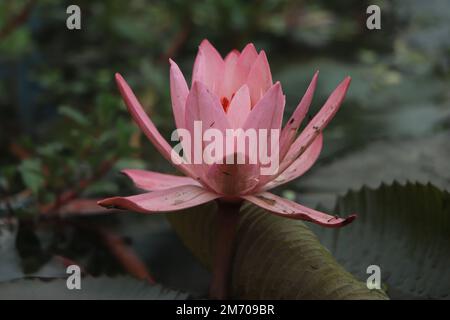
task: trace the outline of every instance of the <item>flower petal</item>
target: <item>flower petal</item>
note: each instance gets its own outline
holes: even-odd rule
[[[213,142],[206,143],[203,139],[205,131],[213,128],[219,130],[223,136],[226,129],[230,127],[227,117],[218,99],[205,85],[200,82],[195,82],[188,96],[186,105],[185,120],[186,129],[191,133],[190,149],[188,155],[190,155],[190,162],[194,168],[195,172],[197,172],[208,186],[212,186],[214,182],[206,178],[206,174],[208,170],[208,166],[203,159],[203,153],[206,145]],[[201,131],[196,133],[196,125],[201,124]],[[225,143],[222,143],[223,148],[222,155],[225,154]],[[197,136],[201,135],[199,140]]]
[[[231,126],[235,128],[239,128],[242,127],[247,118],[250,113],[251,109],[251,102],[250,97],[249,90],[247,85],[243,85],[236,93],[231,101],[230,105],[228,109],[227,116]]]
[[[205,85],[213,92],[219,97],[220,92],[224,68],[224,61],[221,56],[208,40],[205,39],[201,42],[197,56],[194,64],[192,80],[192,87],[196,81],[203,83]]]
[[[266,129],[266,140],[265,142],[267,147],[266,152],[268,160],[272,159],[272,154],[280,152],[278,150],[272,150],[272,136],[274,132],[271,130],[280,130],[285,103],[285,99],[279,81],[268,90],[264,96],[251,111],[247,118],[242,128],[245,133],[250,129],[256,130],[258,138],[257,153],[258,151],[258,164],[262,166],[261,152],[260,148],[262,147],[261,134],[261,129]],[[246,154],[249,155],[255,151],[255,146],[246,146]],[[269,175],[265,175],[260,177],[259,183],[261,183],[262,179],[268,179]],[[278,160],[275,167],[269,170],[278,170]],[[278,148],[278,140],[276,146]]]
[[[186,129],[185,120],[185,112],[187,99],[189,92],[189,90],[184,77],[181,71],[176,63],[169,58],[170,64],[170,88],[172,103],[172,110],[174,117],[177,129]],[[179,138],[184,151],[190,147],[186,145],[186,141],[182,140],[182,138]],[[188,163],[188,166],[193,167],[194,172],[197,169]]]
[[[187,101],[185,117],[185,122],[186,128],[191,134],[191,162],[195,163],[195,152],[199,153],[199,150],[202,156],[206,143],[202,141],[202,145],[197,145],[196,136],[200,134],[202,139],[206,130],[214,128],[219,130],[224,136],[226,128],[230,128],[230,125],[225,113],[216,95],[213,95],[205,85],[200,82],[195,82],[188,96]],[[195,132],[195,127],[196,123],[202,124],[201,125],[202,132]],[[203,172],[206,173],[206,168]],[[200,165],[201,168],[204,165]]]
[[[196,206],[221,197],[218,194],[212,193],[201,187],[189,185],[180,186],[169,189],[151,192],[127,197],[113,197],[99,201],[98,204],[104,207],[114,207],[142,213],[154,213],[174,211]]]
[[[134,120],[147,137],[162,155],[167,160],[186,175],[187,175],[195,179],[199,178],[193,169],[182,163],[184,161],[180,158],[178,162],[179,165],[174,164],[171,160],[171,154],[172,148],[161,135],[153,123],[147,115],[134,94],[131,89],[121,75],[117,73],[116,76],[116,81],[122,96],[128,109]]]
[[[136,169],[126,169],[121,172],[129,177],[138,188],[148,191],[156,191],[168,189],[179,186],[186,185],[192,185],[201,186],[198,182],[189,177],[172,175],[149,171]]]
[[[231,92],[237,91],[247,80],[250,71],[253,65],[258,57],[258,54],[253,44],[249,43],[242,51],[237,61],[233,79],[234,87]]]
[[[280,174],[287,168],[300,156],[306,151],[309,146],[323,130],[335,115],[344,99],[345,95],[350,84],[351,79],[350,77],[346,77],[333,92],[320,110],[297,138],[291,146],[285,157],[281,163],[279,173]],[[275,175],[271,178],[276,179]]]
[[[176,126],[178,128],[184,128],[185,107],[188,94],[189,90],[184,77],[181,71],[178,66],[173,60],[169,59],[170,63],[170,90],[172,102],[172,108]]]
[[[294,161],[291,165],[274,180],[266,184],[263,188],[263,190],[268,190],[293,180],[301,176],[309,170],[318,158],[322,149],[323,143],[323,136],[321,133],[300,157]]]
[[[281,125],[284,108],[285,99],[279,82],[277,82],[270,88],[254,107],[251,111],[248,117],[243,126],[245,130],[250,128],[257,129],[280,129]]]
[[[249,72],[246,82],[249,88],[250,92],[252,106],[255,106],[258,101],[263,97],[266,92],[273,84],[272,79],[270,68],[265,52],[261,51],[252,66]]]
[[[237,164],[237,154],[228,155],[234,158],[234,164],[226,164],[226,159],[223,160],[223,164],[216,163],[211,166],[207,174],[207,180],[211,182],[215,191],[221,194],[231,196],[237,196],[248,192],[253,189],[259,183],[260,170],[258,164],[250,164],[247,156],[243,164]]]
[[[236,91],[240,87],[237,87],[236,79],[236,68],[237,64],[240,54],[237,50],[232,50],[226,57],[224,61],[225,65],[224,66],[224,71],[221,91],[220,96],[222,97],[226,97],[229,101],[232,100],[232,96]]]
[[[191,90],[188,96],[186,105],[185,122],[186,127],[192,134],[194,131],[194,121],[201,121],[203,130],[210,128],[215,128],[220,130],[224,133],[227,128],[231,128],[229,122],[217,96],[213,95],[209,89],[201,82],[194,82]]]
[[[292,115],[282,130],[280,138],[280,159],[284,159],[284,158],[290,147],[296,135],[297,131],[301,124],[309,109],[313,97],[317,82],[319,72],[317,71],[314,75],[312,80],[300,102],[296,108]]]
[[[242,198],[247,200],[262,208],[263,208],[277,215],[288,218],[295,219],[299,219],[312,222],[327,227],[339,227],[351,223],[356,217],[356,215],[351,215],[345,218],[338,217],[329,215],[316,210],[311,209],[286,199],[280,197],[268,192],[264,192],[259,194],[254,195],[242,196]]]

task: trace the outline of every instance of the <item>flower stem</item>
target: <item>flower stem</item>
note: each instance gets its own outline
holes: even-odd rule
[[[230,202],[225,202],[218,200],[217,203],[218,207],[217,224],[217,233],[215,247],[215,254],[213,264],[213,272],[210,287],[210,298],[222,300],[228,298],[228,291],[230,282],[232,262],[236,232],[239,219],[239,212],[242,202],[238,202],[234,203]]]

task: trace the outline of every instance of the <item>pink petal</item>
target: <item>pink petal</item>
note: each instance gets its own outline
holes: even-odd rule
[[[249,72],[248,77],[246,82],[249,87],[251,99],[252,106],[256,105],[257,102],[263,97],[266,92],[272,85],[272,77],[268,61],[265,52],[262,50],[253,64]]]
[[[339,227],[351,223],[356,217],[356,215],[351,215],[346,218],[340,218],[336,216],[333,216],[317,211],[280,197],[268,192],[265,192],[255,195],[241,196],[245,199],[260,207],[280,216],[293,219],[299,219],[312,222],[327,227]]]
[[[225,62],[230,59],[239,58],[240,54],[239,50],[235,49],[233,49],[233,50],[229,52],[226,56],[224,60],[225,60]]]
[[[280,174],[288,167],[302,154],[306,151],[309,146],[323,130],[335,115],[344,99],[345,95],[350,84],[351,78],[348,77],[343,80],[333,92],[316,116],[313,118],[291,146],[285,157],[281,163],[279,173]]]
[[[245,77],[247,78],[249,72],[253,64],[257,58],[258,54],[252,42],[246,45],[246,46],[242,51],[239,57],[238,64],[239,68],[243,71],[246,71]]]
[[[134,120],[147,137],[157,149],[164,157],[168,161],[185,174],[195,179],[199,179],[198,175],[193,170],[193,169],[184,164],[176,165],[171,161],[171,154],[172,148],[161,135],[153,123],[146,114],[133,92],[121,75],[117,73],[116,76],[116,81],[122,96]],[[178,163],[181,163],[183,159],[179,159]]]
[[[202,83],[218,96],[220,93],[223,74],[224,68],[224,62],[221,56],[208,40],[204,39],[200,45],[198,53],[194,64],[192,80],[192,85],[197,81]]]
[[[184,77],[181,71],[178,66],[173,60],[169,59],[170,63],[170,89],[172,102],[172,106],[175,122],[177,128],[184,128],[185,107],[188,94],[189,90]]]
[[[277,82],[269,89],[263,97],[254,107],[251,111],[247,119],[244,124],[243,129],[245,130],[250,128],[259,129],[280,129],[281,125],[284,108],[284,104],[285,100],[282,91],[281,86],[279,82]]]
[[[229,122],[217,96],[213,95],[209,89],[201,82],[194,82],[193,86],[188,96],[186,105],[185,121],[186,127],[192,134],[194,131],[194,121],[201,121],[203,131],[210,128],[215,128],[220,130],[225,133],[226,128],[230,128]]]
[[[285,99],[278,81],[266,94],[250,112],[242,128],[244,134],[250,129],[255,129],[258,141],[258,143],[260,138],[258,129],[267,129],[267,147],[268,145],[267,155],[271,156],[272,152],[271,148],[271,129],[280,129]],[[247,139],[245,139],[245,148],[244,152],[245,160],[244,164],[240,164],[236,163],[226,168],[222,165],[218,165],[213,169],[208,172],[208,181],[218,180],[214,183],[219,186],[219,189],[215,188],[214,190],[224,190],[223,185],[227,183],[233,184],[233,181],[243,180],[242,184],[238,186],[227,186],[228,189],[239,190],[246,193],[249,186],[256,186],[262,177],[257,178],[258,169],[261,165],[260,158],[256,156],[256,163],[252,163],[248,160],[251,155],[255,156],[255,152],[259,153],[259,146],[250,146]],[[239,136],[235,138],[235,146],[234,153],[227,156],[236,156],[238,143],[238,139],[242,139],[246,136]],[[221,172],[228,172],[224,177]],[[234,166],[238,168],[229,167]]]
[[[253,44],[251,42],[243,49],[237,61],[236,66],[233,83],[234,83],[233,93],[234,92],[239,89],[247,80],[250,71],[253,65],[258,57],[258,54]]]
[[[201,186],[198,182],[189,177],[182,176],[178,176],[143,170],[135,169],[126,169],[121,172],[129,177],[134,183],[137,187],[147,191],[156,191],[168,189],[179,186],[186,185],[192,185]]]
[[[233,95],[239,87],[237,87],[236,79],[236,68],[240,53],[236,50],[233,50],[226,56],[225,61],[223,79],[221,91],[220,96],[225,97],[229,100],[231,100]]]
[[[285,99],[279,81],[268,90],[264,96],[251,111],[246,120],[243,126],[243,130],[245,131],[249,129],[256,129],[258,133],[258,143],[262,143],[259,140],[259,129],[267,129],[267,141],[266,141],[268,149],[267,152],[268,157],[272,155],[271,145],[272,145],[271,139],[272,129],[276,130],[280,130],[285,103]],[[262,176],[261,179],[266,179],[270,176]],[[247,149],[246,152],[253,152]],[[259,149],[260,144],[258,146]]]
[[[235,196],[246,193],[253,189],[258,184],[260,172],[259,165],[255,164],[249,164],[248,158],[246,159],[244,164],[238,164],[236,160],[236,156],[234,153],[235,160],[235,164],[226,164],[225,158],[222,164],[213,164],[210,168],[207,174],[207,178],[213,185],[213,189],[217,192],[224,195]]]
[[[291,165],[274,180],[270,182],[264,186],[263,190],[268,190],[293,180],[301,176],[309,170],[318,158],[322,149],[323,143],[323,136],[321,133],[300,157],[294,161]]]
[[[191,162],[196,171],[209,186],[213,185],[214,181],[208,181],[205,176],[208,169],[208,164],[205,163],[203,157],[203,152],[206,145],[214,142],[204,142],[201,140],[197,146],[196,138],[200,133],[202,138],[204,133],[208,129],[212,128],[217,129],[224,133],[230,126],[225,113],[217,97],[210,92],[207,87],[200,82],[195,82],[188,96],[186,106],[185,121],[186,129],[191,132]],[[195,124],[196,120],[200,122],[202,126],[202,131],[197,133],[195,131]],[[224,148],[222,151],[225,155],[225,143],[223,143]]]
[[[196,206],[221,197],[218,194],[212,193],[201,187],[189,185],[180,186],[169,189],[141,194],[127,197],[113,197],[99,201],[98,204],[105,207],[114,207],[142,213],[154,213],[175,211]]]
[[[317,82],[319,72],[317,71],[314,75],[312,80],[299,104],[281,132],[280,143],[280,159],[283,159],[288,151],[296,135],[297,131],[301,124],[309,109],[309,107],[312,101]]]
[[[235,128],[239,128],[242,127],[247,118],[250,113],[251,109],[251,103],[248,86],[244,84],[236,93],[232,100],[228,109],[227,116],[231,126]]]
[[[172,109],[177,129],[185,129],[185,110],[187,97],[189,93],[189,90],[184,77],[181,71],[176,63],[169,58],[170,64],[170,87],[172,103]],[[186,145],[186,141],[180,140],[184,151],[189,147]],[[195,170],[195,168],[192,169]]]

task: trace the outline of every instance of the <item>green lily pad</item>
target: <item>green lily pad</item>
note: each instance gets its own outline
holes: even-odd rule
[[[184,300],[188,298],[188,294],[164,288],[159,285],[151,285],[146,282],[137,280],[129,277],[121,277],[113,278],[103,277],[95,278],[89,277],[81,279],[81,288],[69,290],[65,279],[59,279],[48,281],[43,281],[39,279],[23,279],[11,282],[0,284],[0,299],[21,299],[32,300],[36,299],[57,300],[70,300],[113,299],[123,300],[127,299],[142,300]]]
[[[24,278],[24,277],[45,279],[62,278],[67,276],[63,258],[55,255],[50,256],[42,261],[39,252],[34,251],[32,258],[34,263],[39,262],[36,269],[30,270],[25,270],[24,265],[24,261],[20,254],[17,246],[18,228],[19,220],[12,218],[1,218],[0,223],[0,283]]]
[[[313,233],[303,222],[275,216],[258,207],[246,203],[241,209],[237,233],[230,294],[231,298],[240,299],[386,299],[384,292],[380,290],[369,290],[364,282],[359,281],[344,269],[321,244]],[[217,233],[217,216],[214,202],[206,205],[194,208],[182,213],[169,214],[168,218],[184,243],[206,267],[211,268],[215,252],[214,240]],[[342,233],[346,230],[344,226]]]
[[[375,265],[380,266],[382,279],[387,286],[387,292],[390,297],[396,299],[450,299],[450,218],[450,193],[439,189],[430,184],[407,183],[403,185],[396,182],[390,185],[382,185],[375,189],[364,187],[357,191],[351,191],[337,201],[336,212],[357,213],[359,217],[350,225],[343,229],[334,230],[312,227],[320,240],[345,268],[362,280],[368,279],[366,271],[368,266]]]

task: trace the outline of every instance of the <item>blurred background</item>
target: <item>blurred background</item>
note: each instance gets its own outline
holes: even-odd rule
[[[320,70],[318,86],[310,114],[314,115],[337,84],[348,74],[354,79],[342,108],[326,130],[324,149],[317,165],[304,177],[277,191],[283,195],[311,206],[334,210],[337,197],[361,188],[379,188],[380,184],[430,183],[445,196],[450,184],[450,2],[445,0],[379,1],[353,0],[329,1],[259,0],[177,1],[111,0],[105,1],[9,0],[0,2],[0,214],[5,225],[15,226],[4,230],[3,243],[11,243],[13,262],[0,261],[0,280],[5,281],[36,272],[58,257],[75,261],[84,266],[90,275],[112,275],[128,273],[129,268],[119,252],[132,248],[138,262],[142,262],[159,282],[201,296],[207,288],[209,275],[182,245],[163,218],[123,214],[103,216],[94,201],[105,196],[136,193],[130,182],[118,172],[123,168],[142,168],[168,172],[172,170],[134,125],[122,102],[113,80],[116,71],[126,78],[160,130],[168,138],[174,128],[169,91],[169,58],[174,59],[189,79],[198,44],[207,37],[223,55],[235,48],[242,49],[249,41],[267,52],[274,79],[281,82],[287,98],[286,118],[298,103],[315,71]],[[381,30],[368,30],[366,8],[373,3],[381,7]],[[66,7],[75,3],[81,8],[81,30],[68,30]],[[58,221],[62,226],[41,216],[67,216],[71,224]]]

